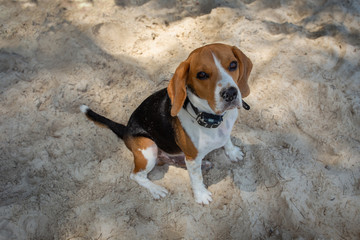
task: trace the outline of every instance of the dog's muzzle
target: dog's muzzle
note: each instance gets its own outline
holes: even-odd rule
[[[236,99],[237,101],[238,94],[238,90],[234,87],[229,87],[229,88],[222,90],[220,93],[221,98],[224,99],[225,102],[229,104],[232,104]],[[250,106],[243,100],[242,101],[242,107],[246,110],[250,110]]]
[[[230,87],[226,89],[225,89],[220,92],[220,96],[227,102],[229,103],[237,99],[238,94],[238,90],[234,87]]]

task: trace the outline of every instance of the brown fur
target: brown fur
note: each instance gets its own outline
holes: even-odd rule
[[[141,151],[146,149],[156,144],[153,141],[148,138],[142,137],[129,137],[125,139],[124,138],[125,143],[129,150],[133,153],[135,166],[133,172],[134,173],[136,173],[140,171],[145,170],[147,165],[148,161],[143,155]]]
[[[184,104],[187,95],[186,92],[186,81],[188,76],[189,64],[189,63],[185,61],[180,64],[176,70],[174,75],[172,79],[170,81],[167,89],[169,97],[170,97],[172,105],[171,111],[171,115],[174,117],[176,116]]]
[[[240,50],[235,46],[231,48],[237,59],[238,59],[240,72],[238,80],[237,79],[237,84],[240,90],[241,94],[243,98],[247,97],[250,93],[250,89],[248,85],[248,79],[253,66],[253,65],[250,59]]]
[[[174,121],[174,126],[175,132],[176,142],[178,145],[183,151],[187,160],[191,160],[195,159],[198,153],[198,152],[190,138],[183,128],[180,122],[180,120],[176,117]]]

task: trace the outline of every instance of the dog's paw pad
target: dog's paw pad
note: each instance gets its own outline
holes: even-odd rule
[[[234,147],[227,151],[225,151],[225,153],[232,162],[237,162],[243,160],[244,155],[240,148],[236,146],[234,146]]]

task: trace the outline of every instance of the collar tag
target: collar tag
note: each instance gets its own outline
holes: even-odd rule
[[[215,115],[203,112],[199,112],[201,113],[198,113],[196,119],[199,125],[200,125],[207,128],[216,128],[221,124],[223,120],[223,116],[219,115]]]

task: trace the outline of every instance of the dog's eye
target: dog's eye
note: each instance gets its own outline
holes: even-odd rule
[[[200,80],[204,80],[209,78],[209,75],[204,72],[198,72],[197,74],[197,78]]]
[[[237,68],[237,62],[236,61],[232,61],[229,66],[229,71],[235,71]]]

